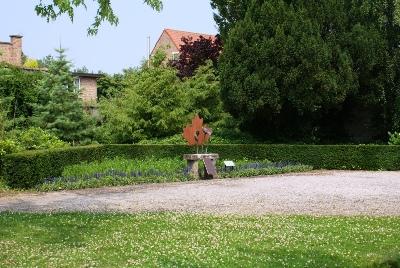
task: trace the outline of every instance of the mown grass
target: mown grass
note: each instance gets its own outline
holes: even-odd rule
[[[133,159],[115,158],[96,162],[84,163],[78,165],[68,166],[64,169],[62,176],[57,178],[49,178],[43,183],[37,185],[36,190],[43,191],[51,191],[69,189],[74,189],[93,188],[107,186],[118,186],[148,183],[187,181],[194,179],[187,173],[186,166],[186,162],[181,158],[152,158]],[[228,172],[223,171],[222,164],[220,160],[218,166],[220,178],[244,177],[266,175],[270,175],[294,172],[303,172],[312,170],[311,166],[289,163],[272,163],[267,160],[257,160],[241,159],[236,161],[238,167],[233,171]]]
[[[236,216],[214,216],[168,213],[140,214],[96,214],[78,213],[46,214],[23,214],[1,213],[0,218],[0,267],[7,267],[234,267],[366,267],[370,266],[385,267],[386,256],[398,256],[400,249],[400,217],[326,217],[298,216],[266,216],[258,217]]]

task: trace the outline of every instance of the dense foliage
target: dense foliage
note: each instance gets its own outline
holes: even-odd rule
[[[104,142],[119,143],[128,143],[137,142],[144,139],[167,137],[181,132],[184,125],[189,122],[194,113],[198,113],[209,123],[215,122],[223,117],[222,103],[219,94],[219,81],[210,62],[206,66],[199,68],[193,77],[181,81],[176,74],[176,70],[162,65],[138,70],[132,70],[126,74],[124,81],[126,87],[113,98],[103,100],[100,104],[100,110],[103,120],[99,135],[99,140]]]
[[[105,74],[98,79],[97,82],[97,93],[98,99],[107,98],[111,98],[116,96],[121,92],[122,92],[126,85],[125,86],[125,81],[126,73],[122,74],[115,74],[113,75]]]
[[[220,13],[216,17],[224,38],[224,50],[220,62],[221,88],[225,106],[232,115],[242,121],[242,127],[264,138],[317,141],[339,140],[364,142],[386,139],[388,130],[398,130],[399,125],[400,77],[400,50],[399,46],[400,34],[397,18],[398,8],[395,1],[359,1],[341,0],[315,1],[271,1],[267,0],[241,1],[219,1],[213,1],[214,6]]]
[[[220,34],[224,40],[227,36],[229,31],[234,25],[238,21],[242,20],[244,17],[251,2],[250,0],[211,0],[211,7],[216,11],[214,14],[214,19],[217,24]]]
[[[38,97],[38,92],[37,88],[40,81],[44,75],[42,72],[29,72],[17,67],[8,64],[0,63],[0,102],[1,100],[0,115],[2,119],[0,123],[0,132],[17,128],[23,128],[28,126],[31,124],[30,119],[33,113],[33,106],[36,102]]]
[[[272,145],[247,144],[249,145],[210,145],[208,150],[219,154],[221,159],[229,159],[234,160],[246,158],[251,159],[267,159],[274,162],[287,161],[312,166],[317,169],[329,169],[398,170],[400,165],[400,146],[377,145]],[[20,188],[29,188],[41,183],[46,178],[61,176],[65,167],[86,162],[91,162],[119,156],[124,158],[167,157],[174,157],[188,153],[193,153],[194,149],[184,145],[100,145],[76,147],[63,149],[34,151],[5,155],[2,160],[1,174],[9,186]]]
[[[392,133],[389,132],[389,142],[387,142],[391,145],[400,145],[400,132],[396,132]]]
[[[19,152],[27,150],[38,150],[45,149],[64,148],[68,146],[68,144],[62,141],[55,135],[39,128],[35,127],[32,127],[25,130],[18,131],[14,131],[10,137],[4,138],[0,138],[0,157],[6,154]]]
[[[8,113],[7,105],[5,101],[1,96],[0,98],[0,140],[1,140],[5,137],[7,125],[8,118],[7,117],[7,111]]]

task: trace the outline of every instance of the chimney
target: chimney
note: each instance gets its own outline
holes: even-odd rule
[[[21,66],[22,64],[22,40],[23,36],[19,35],[10,35],[11,43],[12,47],[11,52],[11,59],[14,65]]]

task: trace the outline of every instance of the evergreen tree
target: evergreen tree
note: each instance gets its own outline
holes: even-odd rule
[[[63,140],[73,144],[81,142],[89,138],[93,129],[93,120],[84,111],[83,104],[78,94],[78,89],[74,84],[74,79],[70,73],[71,63],[66,59],[65,50],[60,48],[56,50],[58,57],[49,64],[48,73],[42,81],[40,88],[40,94],[38,103],[35,107],[35,116],[34,120],[39,127],[46,129],[53,133]]]
[[[214,17],[216,23],[218,27],[223,40],[227,37],[229,30],[233,27],[235,23],[243,19],[244,18],[248,8],[252,2],[249,0],[211,0],[211,7],[215,10]]]
[[[216,18],[222,34],[224,49],[219,62],[222,98],[228,111],[242,123],[242,128],[268,139],[323,140],[330,141],[340,139],[358,142],[368,142],[385,139],[388,131],[397,131],[400,127],[400,28],[399,16],[400,8],[396,0],[369,0],[363,1],[341,0],[327,0],[323,1],[309,0],[212,0],[212,5],[218,12]]]

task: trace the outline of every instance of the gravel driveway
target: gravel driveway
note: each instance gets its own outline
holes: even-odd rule
[[[400,215],[400,172],[333,171],[320,171],[308,173],[280,175],[254,178],[216,180],[176,183],[156,184],[57,192],[45,193],[26,193],[0,198],[0,211],[26,211],[37,212],[60,211],[108,211],[129,212],[152,211],[177,211],[211,213],[222,214],[227,213],[260,215],[268,213],[283,214],[342,215]]]

